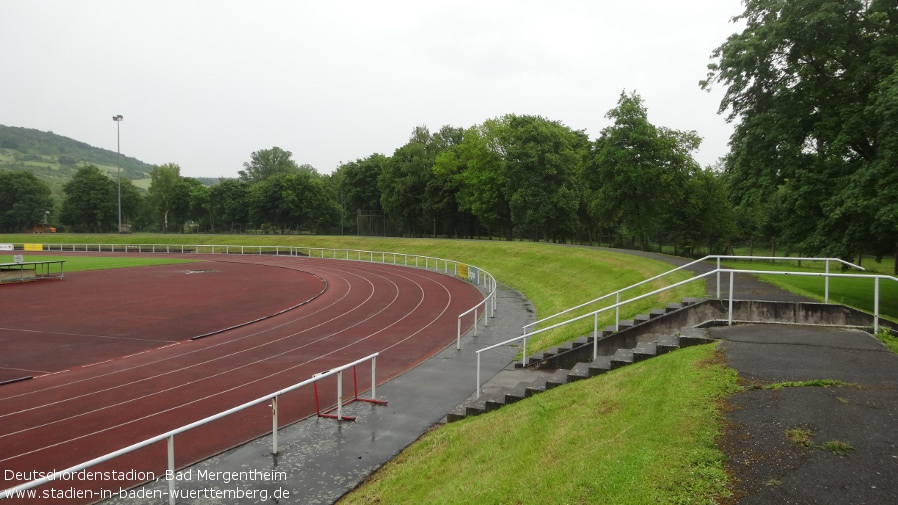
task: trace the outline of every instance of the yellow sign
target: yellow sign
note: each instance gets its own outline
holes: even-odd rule
[[[42,251],[43,249],[43,244],[33,244],[25,243],[24,246],[24,250],[27,251]]]
[[[462,279],[467,279],[468,277],[468,266],[465,264],[458,263],[460,264],[457,264],[458,269],[457,276]]]

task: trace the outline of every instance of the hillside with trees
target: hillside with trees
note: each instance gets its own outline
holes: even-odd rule
[[[0,170],[31,173],[48,185],[54,193],[61,194],[62,186],[73,177],[79,166],[90,164],[96,166],[106,173],[116,173],[117,163],[120,163],[123,178],[133,180],[148,178],[152,165],[124,155],[120,157],[117,152],[91,146],[85,143],[49,132],[25,128],[0,125]]]

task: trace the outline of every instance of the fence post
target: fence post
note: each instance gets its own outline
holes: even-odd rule
[[[830,262],[828,258],[825,263],[826,267],[825,269],[826,273],[825,280],[825,292],[824,303],[828,303],[829,293],[829,285],[830,279],[829,275],[830,271]]]
[[[376,397],[376,356],[372,357],[371,374],[371,395],[373,401]]]
[[[272,454],[278,454],[278,398],[276,395],[272,400],[271,408],[272,410]]]
[[[732,326],[733,314],[733,308],[734,286],[734,273],[731,269],[730,273],[729,286],[729,297],[728,320],[728,325]]]
[[[337,417],[338,421],[342,421],[342,370],[338,372],[337,383]]]
[[[476,388],[476,398],[478,398],[479,400],[480,394],[480,363],[481,361],[480,357],[481,355],[479,351],[477,353],[477,358],[476,383],[477,381]]]
[[[477,325],[478,312],[476,306],[474,309],[474,318],[473,322],[474,330],[474,337],[478,336]]]
[[[457,344],[456,349],[460,351],[460,346],[461,326],[461,315],[459,315],[457,319]]]
[[[874,287],[874,334],[878,333],[879,329],[879,315],[880,283],[880,278],[875,276]]]
[[[167,442],[168,454],[168,464],[169,474],[171,477],[168,482],[169,494],[169,505],[176,505],[175,486],[175,477],[174,440],[174,435],[170,435]]]
[[[717,281],[717,297],[716,297],[719,301],[720,297],[720,292],[721,288],[720,279],[721,276],[720,271],[721,264],[720,263],[720,257],[718,257],[717,260],[717,275],[716,273]]]
[[[619,331],[620,309],[620,293],[619,291],[616,295],[615,319],[615,331]]]
[[[594,315],[594,322],[593,337],[594,341],[593,350],[593,360],[597,360],[598,334],[598,311]]]

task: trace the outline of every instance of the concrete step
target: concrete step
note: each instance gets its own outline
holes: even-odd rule
[[[629,349],[618,349],[611,358],[610,363],[612,371],[613,370],[626,366],[634,362],[633,350]]]
[[[657,347],[656,343],[652,342],[646,343],[641,343],[636,346],[633,350],[633,362],[638,362],[643,361],[650,358],[658,355],[657,351]]]

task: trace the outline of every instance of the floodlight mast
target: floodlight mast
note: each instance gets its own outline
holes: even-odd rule
[[[117,166],[118,188],[118,232],[122,234],[122,224],[121,189],[121,181],[120,156],[121,158],[120,149],[120,123],[123,119],[123,115],[116,115],[112,118],[117,124]]]

